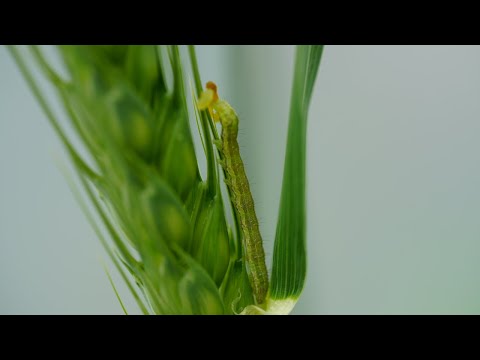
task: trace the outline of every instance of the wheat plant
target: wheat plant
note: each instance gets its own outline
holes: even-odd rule
[[[215,146],[221,139],[218,125],[214,124],[215,111],[203,111],[197,101],[204,93],[194,47],[188,46],[191,82],[185,80],[186,73],[178,46],[58,46],[57,51],[67,71],[61,75],[44,55],[41,47],[31,46],[27,49],[9,45],[10,52],[53,128],[61,140],[74,167],[81,189],[77,189],[73,180],[69,181],[81,206],[108,254],[144,314],[289,314],[302,292],[306,273],[306,215],[305,192],[307,113],[324,46],[297,46],[291,97],[287,143],[281,197],[270,276],[262,274],[262,290],[267,296],[260,296],[255,285],[255,261],[265,262],[263,252],[254,252],[263,259],[250,259],[245,226],[233,186],[226,187],[224,180],[237,176],[233,170],[229,174],[218,164],[229,160],[227,154]],[[39,68],[55,89],[75,135],[81,142],[81,151],[58,119],[32,72],[32,66]],[[196,153],[188,116],[196,118],[204,152]],[[198,163],[199,157],[205,157],[207,165],[206,177],[202,178]],[[188,102],[194,103],[193,115],[188,112]],[[171,87],[167,78],[173,78]]]

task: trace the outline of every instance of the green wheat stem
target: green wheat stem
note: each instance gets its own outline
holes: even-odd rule
[[[206,150],[207,162],[207,179],[208,191],[212,199],[216,195],[217,185],[217,176],[216,163],[214,153],[213,144],[210,131],[211,126],[211,122],[205,113],[201,111],[200,116],[202,128],[202,134],[204,138]],[[190,59],[192,67],[195,87],[197,98],[200,93],[202,88],[201,81],[198,69],[198,65],[194,47],[189,45],[189,51]]]
[[[196,94],[197,99],[203,91],[203,87],[199,70],[198,64],[195,47],[194,45],[189,45],[188,48],[190,61],[191,61],[192,72],[195,86]],[[220,138],[216,127],[208,111],[205,115],[206,115],[212,132],[215,140],[219,140]]]
[[[194,45],[189,45],[188,48],[196,92],[196,98],[199,98],[203,90],[201,78],[199,70],[195,47]],[[240,259],[242,255],[241,246],[241,239],[240,224],[237,212],[234,210],[235,206],[233,200],[233,194],[230,188],[227,187],[227,191],[229,199],[230,209],[233,218],[236,238],[236,246],[237,259]],[[209,112],[201,111],[200,116],[202,120],[203,130],[204,133],[208,131],[204,125],[206,120],[207,118],[215,140],[219,142],[220,137]],[[217,151],[217,154],[221,161],[224,160],[222,152]],[[222,168],[224,179],[227,175],[225,169]]]

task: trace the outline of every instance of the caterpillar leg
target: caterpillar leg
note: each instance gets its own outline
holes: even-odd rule
[[[218,122],[220,122],[220,118],[218,113],[213,110],[214,109],[209,108],[209,112],[211,116],[215,123]]]
[[[226,164],[224,160],[220,159],[217,160],[218,162],[222,167],[222,168],[226,168],[225,167]]]
[[[213,144],[217,147],[218,150],[222,152],[223,150],[223,145],[221,140],[219,139],[217,140],[213,140]]]

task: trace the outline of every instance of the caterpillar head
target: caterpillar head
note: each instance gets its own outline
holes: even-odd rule
[[[200,111],[208,109],[214,120],[218,121],[218,116],[215,116],[213,111],[213,106],[219,99],[217,91],[217,86],[214,82],[210,81],[206,84],[206,90],[201,93],[200,97],[197,102],[197,106]]]
[[[208,110],[214,121],[219,121],[222,123],[222,127],[234,128],[238,127],[238,117],[233,109],[226,101],[219,99],[217,89],[217,85],[213,82],[209,81],[206,85],[206,90],[202,92],[198,101],[197,106],[199,110]]]

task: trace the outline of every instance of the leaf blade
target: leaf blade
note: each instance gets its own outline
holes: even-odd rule
[[[308,110],[315,82],[323,51],[323,45],[311,45],[307,46],[297,46],[295,58],[295,69],[292,89],[290,109],[288,134],[280,206],[275,238],[270,295],[271,300],[298,299],[302,291],[305,282],[307,257],[306,250],[306,203],[305,199],[306,175],[306,147]]]

